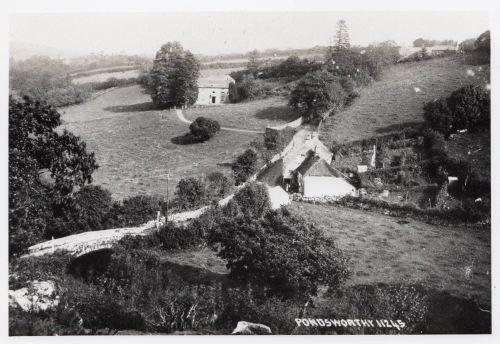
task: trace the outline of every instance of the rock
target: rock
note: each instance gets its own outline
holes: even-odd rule
[[[260,324],[252,323],[243,321],[239,321],[236,328],[233,330],[232,334],[250,334],[248,335],[257,334],[272,334],[271,330],[268,326]]]
[[[36,312],[43,311],[56,307],[59,302],[59,297],[55,294],[56,288],[54,281],[33,281],[30,286],[13,291],[9,289],[9,306],[18,307],[27,312],[32,311]]]

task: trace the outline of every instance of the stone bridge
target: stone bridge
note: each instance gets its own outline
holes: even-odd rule
[[[161,225],[165,223],[165,218],[153,220],[137,227],[121,228],[86,232],[55,239],[37,244],[28,248],[28,253],[22,257],[39,256],[47,254],[52,254],[59,250],[66,251],[76,257],[95,251],[110,248],[119,241],[126,236],[144,236],[154,232]],[[265,165],[245,183],[239,186],[237,190],[247,184],[248,182],[255,181],[258,174],[270,164],[281,158],[285,161],[292,160],[303,160],[303,156],[302,151],[310,149],[312,145],[322,148],[329,152],[329,150],[321,144],[319,140],[306,142],[305,136],[309,135],[317,137],[317,131],[309,126],[304,126],[296,134],[292,140],[285,149],[272,157],[270,161]],[[195,210],[168,215],[168,221],[179,223],[187,221],[201,216],[210,206],[206,206]],[[289,203],[289,199],[284,200],[282,191],[276,188],[268,188],[272,208],[279,208],[281,205]],[[233,197],[234,193],[217,202],[221,206],[226,205]],[[295,127],[302,125],[302,118],[290,123]]]
[[[153,233],[160,226],[166,222],[164,216],[162,219],[150,221],[140,226],[96,231],[91,231],[72,235],[40,243],[32,246],[28,248],[28,253],[22,257],[37,256],[52,254],[58,250],[64,250],[76,257],[95,251],[110,248],[119,241],[126,236],[144,236]],[[188,221],[202,215],[209,207],[205,206],[196,210],[178,213],[168,216],[169,221],[178,223]],[[225,206],[234,195],[232,194],[223,199],[218,202],[220,206]]]

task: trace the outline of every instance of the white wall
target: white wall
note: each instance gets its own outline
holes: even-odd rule
[[[304,197],[315,197],[330,196],[339,197],[354,194],[355,188],[342,178],[317,176],[306,176],[304,179],[304,191],[303,193]]]
[[[215,105],[225,103],[221,101],[221,93],[224,92],[225,96],[225,102],[227,102],[228,100],[228,89],[222,88],[199,88],[198,98],[195,104],[198,105]],[[216,100],[215,103],[212,103],[212,96],[216,96]]]

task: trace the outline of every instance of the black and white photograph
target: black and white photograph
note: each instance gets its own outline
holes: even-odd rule
[[[184,11],[167,3],[134,11],[123,9],[119,1],[110,1],[112,10],[15,9],[9,13],[5,63],[4,113],[2,166],[4,170],[4,276],[8,291],[8,318],[3,320],[8,337],[28,336],[191,335],[229,336],[240,335],[329,335],[366,335],[493,334],[492,226],[496,223],[492,186],[492,55],[495,33],[490,12],[484,8],[424,10],[383,7],[378,10],[347,10],[333,2],[324,8],[261,7],[251,10],[211,9],[208,2]]]

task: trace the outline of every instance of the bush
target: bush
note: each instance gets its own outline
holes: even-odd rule
[[[278,130],[270,128],[266,128],[264,136],[264,145],[267,150],[274,152],[281,152],[291,141],[296,133],[296,129],[289,127],[285,127],[284,129]]]
[[[233,184],[228,177],[226,177],[223,173],[219,172],[212,172],[206,177],[207,189],[207,195],[212,199],[217,199],[224,196],[229,193],[231,189]]]
[[[185,227],[178,226],[169,222],[165,225],[158,231],[156,235],[160,243],[161,249],[166,250],[171,250],[184,249],[199,245],[203,242],[204,234],[200,228],[200,223],[196,221],[194,225],[189,225]]]
[[[252,175],[257,171],[257,164],[258,158],[256,153],[252,149],[247,149],[245,152],[238,156],[235,162],[232,166],[232,170],[234,174],[235,180],[236,185],[239,185],[243,183]]]
[[[237,280],[246,281],[258,286],[265,287],[268,295],[278,295],[282,297],[306,300],[311,296],[317,294],[320,284],[333,288],[338,288],[348,276],[347,261],[340,250],[336,247],[332,238],[325,236],[321,230],[314,227],[301,218],[293,216],[285,210],[266,213],[263,218],[251,217],[224,218],[219,225],[209,233],[209,243],[219,247],[218,255],[227,261],[227,266],[230,270],[230,277]]]
[[[111,77],[104,81],[98,82],[90,82],[82,85],[90,86],[92,90],[97,91],[105,90],[110,88],[117,87],[121,87],[128,86],[136,84],[143,84],[146,82],[144,79],[134,78],[124,78],[118,79],[120,78]],[[142,75],[141,78],[145,78]]]
[[[205,199],[206,195],[206,186],[204,181],[199,178],[185,178],[180,180],[177,186],[176,195],[178,203],[181,209],[186,209],[194,207],[202,204]]]
[[[286,78],[290,80],[294,80],[301,77],[309,72],[313,72],[320,69],[322,64],[318,62],[314,61],[310,61],[307,59],[301,59],[296,56],[290,56],[285,60],[275,65],[267,67],[262,68],[258,78],[266,79],[273,78]]]
[[[220,126],[218,122],[204,117],[199,117],[191,123],[189,127],[191,134],[202,141],[206,141],[213,137],[220,129]]]
[[[442,98],[436,101],[427,103],[424,107],[424,115],[427,122],[430,127],[442,133],[447,137],[452,133],[458,130],[466,129],[470,131],[483,130],[488,130],[490,125],[490,93],[481,87],[469,85],[461,88],[455,91],[446,99]]]
[[[237,85],[237,92],[239,100],[244,100],[248,99],[252,100],[264,95],[266,92],[266,88],[262,80],[255,79],[255,77],[251,74],[247,74],[242,77],[241,81]]]
[[[151,220],[156,218],[157,213],[160,209],[160,204],[163,202],[161,198],[154,196],[140,196],[134,196],[126,199],[121,202],[116,202],[112,207],[106,221],[106,228],[115,228],[141,225]]]
[[[74,194],[74,207],[75,213],[73,219],[79,230],[87,231],[90,230],[99,230],[104,229],[105,220],[108,213],[111,210],[113,202],[110,192],[99,186],[93,185],[88,185],[83,187]]]
[[[434,131],[430,129],[426,129],[423,133],[423,142],[424,148],[427,153],[430,157],[435,157],[442,158],[447,155],[446,150],[446,142],[443,135],[441,133]]]
[[[428,125],[433,129],[443,134],[447,137],[455,130],[453,120],[453,116],[445,98],[439,98],[441,99],[431,102],[424,105],[424,117]]]
[[[470,85],[459,89],[451,94],[447,101],[449,107],[453,115],[454,119],[453,123],[456,130],[465,129],[472,131],[479,129],[488,130],[490,125],[490,93],[483,88]]]
[[[339,327],[334,330],[339,334],[405,334],[418,333],[425,328],[429,307],[429,302],[426,295],[413,286],[399,285],[380,285],[358,285],[340,290],[331,295],[325,302],[316,309],[312,310],[313,314],[309,314],[309,317],[319,318],[348,319],[385,319],[395,321],[400,320],[405,323],[405,327],[401,329],[377,327]],[[319,330],[321,334],[326,334],[328,328]]]
[[[235,194],[233,199],[236,202],[243,213],[251,217],[259,218],[264,214],[271,209],[269,196],[266,185],[261,183],[253,182],[246,185]]]

